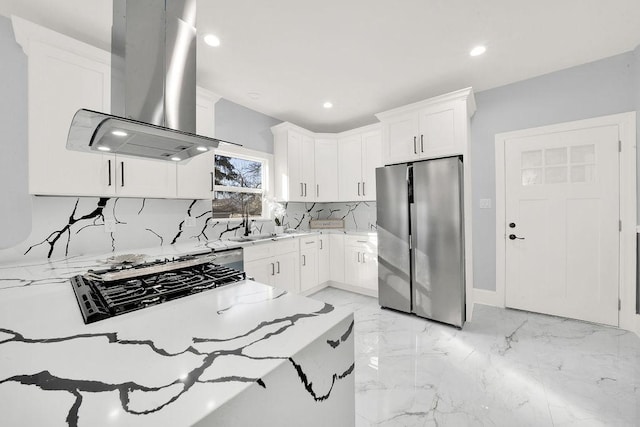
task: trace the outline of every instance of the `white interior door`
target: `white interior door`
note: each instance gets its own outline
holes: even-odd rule
[[[509,307],[618,326],[619,224],[619,195],[618,126],[604,126],[510,139],[505,142],[506,193],[506,270],[505,305]]]

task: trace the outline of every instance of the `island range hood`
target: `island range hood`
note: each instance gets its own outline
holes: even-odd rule
[[[111,74],[111,114],[85,109],[79,110],[73,118],[67,139],[67,149],[88,152],[106,152],[152,159],[182,162],[217,147],[221,140],[195,134],[196,120],[196,0],[113,0],[113,11]]]

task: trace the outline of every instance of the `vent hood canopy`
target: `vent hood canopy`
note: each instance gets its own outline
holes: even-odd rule
[[[108,152],[131,156],[160,160],[182,161],[217,147],[220,142],[229,142],[133,120],[81,108],[74,116],[68,136],[67,148],[75,151],[96,152]]]
[[[75,114],[68,134],[67,149],[88,152],[105,152],[151,159],[186,162],[192,157],[217,147],[220,140],[195,134],[196,100],[196,0],[113,0],[113,13],[111,75],[111,114],[82,109]]]

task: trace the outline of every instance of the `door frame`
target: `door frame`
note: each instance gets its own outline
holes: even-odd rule
[[[640,317],[635,314],[636,296],[636,224],[637,220],[636,183],[636,111],[624,113],[550,125],[497,134],[495,136],[496,232],[496,288],[495,295],[490,295],[485,291],[482,299],[497,306],[505,307],[506,269],[506,209],[505,144],[508,139],[536,136],[536,135],[614,125],[618,126],[621,148],[619,159],[619,182],[620,218],[622,222],[619,244],[619,275],[618,292],[621,304],[618,319],[618,327],[640,333]]]

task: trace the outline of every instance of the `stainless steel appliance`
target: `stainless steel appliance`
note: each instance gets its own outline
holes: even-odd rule
[[[101,270],[89,270],[86,274],[75,276],[70,279],[84,320],[86,324],[197,293],[244,280],[242,248],[213,253],[209,252],[188,255],[138,264],[124,263]]]
[[[379,279],[379,303],[382,307],[398,310],[459,327],[463,326],[465,320],[464,237],[463,231],[462,160],[458,156],[383,167],[376,169]]]
[[[191,158],[217,147],[219,142],[234,143],[196,134],[196,0],[113,0],[112,53],[111,68],[111,114],[85,109],[79,110],[73,118],[67,139],[67,149],[101,154],[107,152],[130,156],[185,163]]]

